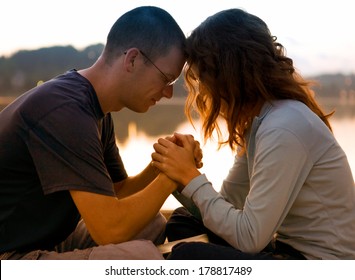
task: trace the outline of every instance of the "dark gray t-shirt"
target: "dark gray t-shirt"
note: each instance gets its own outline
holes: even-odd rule
[[[113,183],[128,178],[115,142],[113,122],[110,114],[104,115],[99,104],[95,91],[89,81],[80,75],[76,71],[72,70],[45,83],[27,92],[3,110],[0,114],[0,252],[15,250],[20,251],[38,249],[49,249],[66,238],[75,228],[80,216],[72,200],[68,190],[80,190],[114,196]]]

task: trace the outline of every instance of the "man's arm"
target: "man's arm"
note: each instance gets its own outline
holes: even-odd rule
[[[159,174],[147,187],[130,196],[120,198],[108,196],[82,191],[71,190],[70,192],[74,202],[86,224],[87,228],[95,242],[100,245],[112,243],[120,243],[130,240],[135,236],[153,219],[160,209],[168,196],[176,189],[177,185],[164,174]]]
[[[160,171],[150,163],[149,163],[145,169],[142,172],[135,176],[131,176],[124,180],[120,182],[114,183],[114,188],[117,198],[123,198],[133,194],[143,189],[148,185],[156,178]],[[195,161],[196,168],[201,168],[203,165],[202,161],[203,155],[202,150],[198,141],[194,140],[193,136],[189,135],[191,139],[193,148],[193,154]],[[177,137],[179,134],[175,133],[173,136],[169,136],[165,137],[165,139],[178,145],[183,145],[179,141]]]
[[[114,183],[114,188],[117,198],[123,198],[131,195],[143,189],[147,186],[156,178],[159,173],[159,170],[158,170],[150,164],[148,164],[146,168],[141,172],[135,176],[131,176],[124,180],[119,182]]]

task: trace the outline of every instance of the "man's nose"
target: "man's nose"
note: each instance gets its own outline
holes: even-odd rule
[[[169,99],[172,98],[173,94],[173,85],[169,85],[171,86],[166,86],[163,90],[163,95],[164,97]]]

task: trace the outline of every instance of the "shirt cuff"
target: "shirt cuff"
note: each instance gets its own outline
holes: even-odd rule
[[[190,183],[185,186],[181,193],[185,196],[191,199],[192,199],[193,194],[201,187],[206,184],[210,184],[205,174],[201,174],[190,181]]]

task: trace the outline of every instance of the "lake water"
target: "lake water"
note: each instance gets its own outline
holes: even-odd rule
[[[137,132],[133,122],[129,128],[129,139],[119,145],[121,154],[126,168],[129,175],[133,175],[139,173],[150,161],[153,150],[152,146],[159,137],[150,137],[142,133]],[[213,142],[207,142],[206,145],[202,146],[204,154],[203,162],[205,166],[200,170],[206,174],[216,190],[219,190],[222,182],[233,162],[234,157],[230,150],[227,146],[217,151],[217,145]],[[331,122],[335,136],[347,155],[354,177],[355,173],[355,118],[342,118],[338,119],[334,118]],[[177,132],[192,134],[198,140],[202,143],[199,131],[195,131],[189,123],[183,123],[177,128]],[[163,206],[163,209],[173,209],[181,205],[171,196],[167,200]],[[195,127],[199,127],[197,123]],[[162,135],[164,138],[166,135]]]

